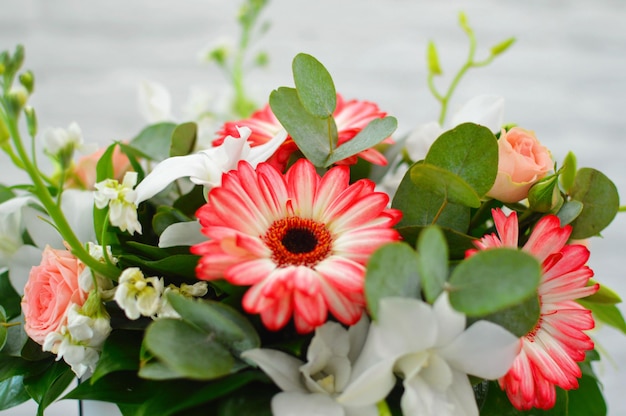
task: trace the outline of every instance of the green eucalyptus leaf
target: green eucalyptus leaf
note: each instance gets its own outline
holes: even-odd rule
[[[464,123],[442,134],[431,146],[425,159],[426,163],[445,169],[459,176],[482,198],[493,186],[497,174],[498,158],[498,147],[497,140],[493,134],[488,128],[472,123]]]
[[[497,312],[521,303],[536,295],[541,275],[541,266],[538,260],[533,256],[520,250],[505,248],[495,248],[489,250],[479,251],[459,264],[454,270],[449,280],[450,287],[450,301],[453,307],[469,316],[483,316]]]
[[[417,184],[412,181],[410,168],[403,178],[394,196],[391,207],[401,210],[403,214],[402,220],[398,223],[398,227],[438,225],[443,228],[448,228],[463,233],[467,231],[470,220],[470,208],[459,204],[448,203],[444,196],[430,191],[430,185],[421,183]],[[417,162],[413,167],[420,165]]]
[[[449,258],[452,260],[459,260],[465,258],[466,251],[475,247],[473,243],[476,239],[470,236],[448,228],[440,227],[439,228],[443,233],[446,240],[449,253]],[[397,230],[402,236],[404,241],[411,245],[415,246],[421,233],[428,227],[420,226],[399,227]]]
[[[567,194],[571,189],[574,184],[575,179],[577,170],[577,161],[576,157],[574,153],[570,151],[566,156],[564,160],[563,164],[559,172],[559,177],[561,185]]]
[[[617,189],[613,182],[601,172],[591,168],[583,168],[577,171],[574,183],[571,189],[570,195],[573,200],[580,201],[583,205],[583,209],[579,216],[572,222],[573,230],[571,237],[573,239],[583,239],[598,235],[615,217],[619,209],[619,197]]]
[[[194,149],[197,137],[197,124],[194,122],[188,122],[177,125],[172,133],[169,154],[170,157],[179,156],[184,156],[190,154]]]
[[[420,293],[419,282],[420,282],[418,257],[413,249],[405,243],[397,242],[383,245],[372,254],[367,264],[365,279],[365,295],[369,311],[372,317],[376,320],[380,298],[395,296],[418,298]]]
[[[540,302],[536,295],[523,302],[495,313],[484,316],[480,318],[498,324],[510,332],[518,337],[522,337],[531,331],[537,325],[540,315]]]
[[[337,128],[332,117],[322,119],[309,114],[301,103],[294,88],[282,87],[271,92],[269,101],[271,109],[281,124],[287,131],[304,155],[316,166],[321,167],[325,166],[331,151],[337,144]]]
[[[393,117],[386,117],[373,120],[353,138],[337,147],[329,156],[328,160],[326,161],[325,166],[329,166],[348,157],[355,155],[364,150],[371,148],[385,139],[391,136],[397,127],[397,120]]]
[[[93,384],[101,378],[109,373],[128,370],[137,370],[139,366],[139,356],[143,337],[141,331],[121,330],[113,330],[105,342],[99,360],[89,383]]]
[[[198,380],[209,380],[221,377],[230,373],[234,365],[234,359],[226,347],[216,340],[215,336],[187,322],[176,319],[160,319],[153,322],[146,330],[144,341],[147,348],[166,366],[179,373],[181,377]]]
[[[301,103],[307,112],[314,116],[322,119],[332,116],[336,107],[336,93],[334,84],[331,75],[323,65],[315,58],[308,54],[300,53],[294,58],[292,64],[293,76],[298,96]]]
[[[6,314],[3,307],[1,305],[0,308],[0,350],[3,349],[7,340],[8,330],[7,325],[6,327],[7,319]]]
[[[571,223],[573,221],[579,216],[583,209],[583,203],[575,200],[571,200],[564,203],[556,214],[560,221],[561,227]]]
[[[434,303],[443,290],[446,281],[448,276],[448,248],[444,234],[437,226],[431,226],[426,228],[421,232],[418,240],[417,249],[419,255],[418,268],[421,279],[421,284],[426,300],[430,303]]]
[[[258,335],[255,330],[246,317],[233,308],[219,302],[190,299],[175,293],[169,293],[168,299],[173,308],[179,313],[184,320],[211,334],[214,339],[226,346],[229,350],[237,355],[249,349],[260,347],[261,343]]]
[[[587,301],[586,299],[580,299],[576,301],[587,309],[591,310],[595,319],[604,322],[604,323],[617,329],[626,334],[626,322],[619,308],[613,304],[599,303]]]
[[[597,292],[591,295],[584,298],[583,297],[584,301],[589,302],[597,303],[614,305],[622,302],[622,300],[618,293],[617,293],[605,285],[601,283]],[[587,285],[592,285],[597,283],[594,279],[590,279]]]
[[[141,149],[142,153],[149,159],[155,161],[160,161],[169,157],[170,147],[172,139],[172,135],[177,126],[176,123],[170,122],[160,122],[146,127],[135,137],[131,140],[130,145],[137,149]]]
[[[458,204],[473,208],[479,207],[481,202],[479,195],[475,192],[473,188],[457,175],[442,168],[426,163],[421,163],[413,166],[410,171],[411,179],[417,184],[426,190],[439,195],[445,198],[445,200],[454,204]]]
[[[154,380],[163,380],[178,379],[181,377],[179,372],[172,369],[161,362],[157,361],[150,361],[142,364],[141,368],[140,368],[138,373],[140,377],[147,379]]]

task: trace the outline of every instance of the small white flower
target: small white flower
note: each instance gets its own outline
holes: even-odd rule
[[[355,382],[360,385],[368,384],[368,380],[353,379],[353,363],[360,354],[367,331],[367,318],[363,317],[360,322],[346,330],[339,323],[329,322],[317,328],[307,352],[307,363],[302,362],[298,359],[280,351],[268,349],[252,349],[244,352],[241,357],[255,363],[284,391],[273,397],[271,405],[273,414],[277,416],[298,415],[323,415],[374,416],[378,415],[376,404],[380,399],[372,396],[360,396],[356,394],[350,399],[340,400],[342,393],[351,388],[350,383]],[[371,389],[376,390],[375,384]]]
[[[207,294],[208,290],[208,282],[197,282],[196,284],[190,285],[183,283],[178,287],[174,285],[170,285],[164,290],[159,309],[156,314],[156,318],[173,318],[178,319],[181,317],[170,304],[167,298],[167,293],[178,293],[188,298],[197,297],[201,297]]]
[[[287,131],[283,130],[268,142],[251,148],[247,140],[251,133],[250,129],[246,127],[238,128],[240,138],[228,136],[220,146],[210,148],[190,155],[173,157],[164,160],[156,166],[154,170],[137,186],[137,205],[155,195],[177,179],[188,177],[194,183],[209,188],[221,185],[222,174],[236,168],[239,161],[246,160],[254,167],[259,163],[268,159],[285,140],[287,136]]]
[[[378,320],[372,323],[363,351],[355,365],[354,377],[372,379],[380,388],[374,389],[355,383],[339,397],[339,401],[349,400],[354,401],[357,396],[363,397],[364,393],[382,400],[395,385],[394,371],[402,376],[404,388],[401,404],[403,415],[462,416],[479,415],[468,374],[488,379],[495,379],[505,374],[512,364],[519,350],[519,339],[498,325],[485,321],[479,321],[465,329],[466,320],[464,315],[452,309],[445,291],[432,306],[420,300],[405,298],[385,298],[380,301]]]
[[[103,344],[111,332],[110,320],[107,314],[96,314],[96,316],[87,316],[78,305],[74,304],[67,310],[66,324],[62,326],[58,332],[49,333],[46,337],[43,346],[43,351],[49,351],[57,355],[57,361],[63,358],[77,376],[81,377],[89,371],[93,372],[99,359]]]
[[[118,227],[123,231],[127,231],[132,234],[136,232],[141,234],[142,228],[137,218],[137,192],[133,188],[137,182],[137,172],[127,172],[124,177],[122,184],[113,179],[107,179],[94,185],[96,189],[94,196],[94,202],[97,208],[102,209],[108,205],[109,209],[109,220],[111,224]]]
[[[124,310],[127,317],[132,320],[136,320],[141,316],[152,317],[156,315],[160,308],[161,304],[161,299],[164,289],[162,279],[155,277],[150,277],[146,278],[139,268],[133,267],[124,270],[120,276],[119,281],[114,298],[120,307]]]
[[[59,128],[49,128],[43,131],[43,136],[44,148],[49,154],[56,155],[63,151],[69,150],[70,154],[75,149],[79,149],[84,145],[84,141],[80,127],[76,122],[72,122],[67,129]]]

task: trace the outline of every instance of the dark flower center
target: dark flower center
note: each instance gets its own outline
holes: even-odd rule
[[[310,219],[305,219],[298,217],[289,217],[275,221],[261,238],[267,246],[272,252],[272,260],[276,263],[278,267],[284,267],[292,265],[301,265],[312,267],[328,256],[331,250],[332,237],[325,225]]]

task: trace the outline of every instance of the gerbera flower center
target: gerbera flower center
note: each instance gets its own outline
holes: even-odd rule
[[[285,267],[291,265],[301,265],[312,267],[320,261],[327,257],[331,250],[332,237],[325,225],[310,219],[305,219],[298,217],[289,217],[274,221],[262,238],[264,242],[272,252],[272,260],[280,267]]]

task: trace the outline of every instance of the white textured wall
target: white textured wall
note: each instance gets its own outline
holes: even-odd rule
[[[524,0],[447,0],[319,0],[313,1],[273,0],[264,16],[273,22],[271,30],[257,45],[269,52],[272,61],[268,70],[253,72],[247,81],[260,103],[274,87],[291,84],[290,61],[297,52],[309,52],[321,60],[332,73],[338,90],[348,97],[372,100],[399,119],[399,132],[406,132],[418,123],[434,120],[438,109],[426,89],[424,55],[427,39],[435,39],[440,49],[444,70],[450,72],[466,55],[466,41],[456,22],[458,10],[465,10],[484,51],[494,43],[514,34],[519,40],[509,53],[487,68],[470,73],[456,97],[452,107],[479,93],[501,94],[506,98],[506,120],[534,130],[560,161],[570,149],[577,154],[580,165],[599,168],[615,182],[626,201],[626,171],[623,160],[626,153],[626,27],[626,3],[622,0]],[[234,18],[239,2],[231,0],[131,0],[86,1],[74,0],[2,0],[0,16],[0,49],[12,49],[17,42],[26,45],[28,67],[36,72],[36,93],[33,99],[41,126],[65,127],[72,121],[78,121],[87,140],[101,142],[132,137],[144,124],[136,105],[137,83],[146,77],[169,86],[174,98],[174,112],[179,114],[192,84],[220,89],[225,81],[217,70],[198,63],[196,53],[219,36],[237,36]],[[626,278],[623,263],[626,252],[626,214],[622,214],[600,239],[593,240],[591,264],[598,280],[626,294]],[[626,381],[626,338],[606,327],[596,333],[599,346],[613,357],[600,368],[612,416],[626,415],[623,386]],[[72,416],[75,412],[75,404],[60,404],[52,406],[46,415]],[[6,179],[7,158],[0,154],[3,183],[19,180],[16,172]],[[0,413],[17,416],[35,414],[32,405]]]

